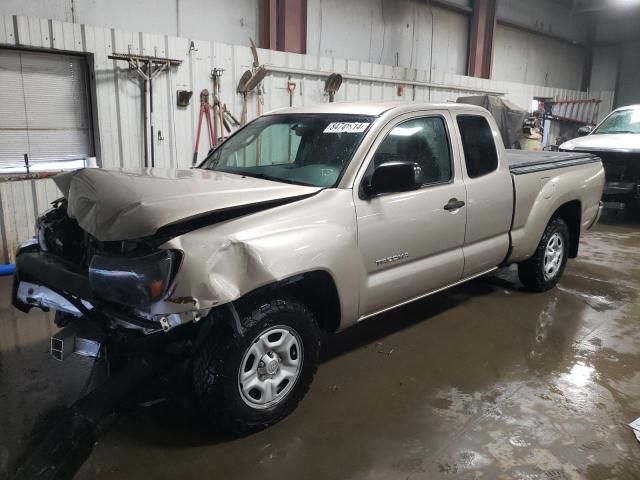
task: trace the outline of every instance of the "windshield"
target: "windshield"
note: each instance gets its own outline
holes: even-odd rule
[[[636,108],[634,109],[627,109],[613,112],[594,130],[593,134],[610,134],[623,133],[640,134],[640,108]]]
[[[287,115],[279,114],[260,117],[232,136],[206,158],[200,167],[207,169],[297,184],[321,187],[332,187],[336,185],[374,117],[334,114],[311,115],[297,114]]]

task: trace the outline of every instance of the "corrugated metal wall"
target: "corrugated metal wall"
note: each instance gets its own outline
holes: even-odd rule
[[[234,92],[242,71],[251,68],[252,58],[250,48],[213,42],[193,40],[193,49],[190,39],[134,32],[20,16],[0,16],[0,44],[94,53],[94,61],[98,128],[100,140],[100,163],[107,168],[136,168],[143,163],[141,84],[137,76],[128,70],[126,63],[107,59],[111,53],[133,53],[180,59],[184,64],[160,75],[154,83],[155,128],[162,133],[163,140],[154,137],[157,167],[186,168],[190,166],[199,109],[199,91],[212,88],[210,73],[214,67],[224,69],[221,98],[238,118],[241,111],[241,97]],[[583,92],[496,81],[434,72],[430,78],[430,72],[335,58],[293,54],[259,49],[260,62],[277,67],[308,71],[325,71],[409,81],[429,81],[466,89],[418,86],[407,86],[400,97],[395,84],[363,80],[345,80],[336,97],[336,101],[379,100],[453,101],[459,96],[480,92],[484,89],[505,92],[506,97],[521,107],[528,109],[534,95],[561,99],[602,98],[601,113],[609,112],[614,92]],[[36,215],[45,209],[59,194],[51,179],[0,183],[0,262],[12,261],[17,244],[32,236]],[[314,74],[295,73],[290,75],[297,84],[293,99],[293,106],[305,105],[329,101],[323,92],[324,79]],[[264,111],[290,105],[286,88],[288,73],[271,73],[264,81]],[[194,91],[190,107],[185,108],[176,107],[176,90]],[[250,96],[248,103],[249,119],[255,116],[257,104],[256,96]],[[206,152],[206,145],[199,150]]]

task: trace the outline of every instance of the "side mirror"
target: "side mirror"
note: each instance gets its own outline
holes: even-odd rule
[[[367,194],[371,196],[384,193],[391,193],[409,191],[419,188],[420,184],[418,180],[420,173],[420,168],[416,163],[402,162],[386,162],[376,167],[372,175],[370,184],[367,190]]]
[[[577,132],[579,136],[585,136],[591,133],[593,129],[593,127],[588,125],[587,125],[580,127]]]

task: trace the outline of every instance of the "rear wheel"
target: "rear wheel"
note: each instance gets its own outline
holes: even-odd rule
[[[554,216],[548,224],[532,257],[518,265],[518,274],[521,282],[528,290],[540,292],[553,288],[558,282],[565,268],[568,256],[569,236],[569,230],[563,219]]]
[[[280,298],[261,303],[248,309],[240,318],[242,335],[228,324],[218,325],[194,359],[193,380],[195,394],[202,411],[213,423],[234,434],[245,435],[265,428],[281,420],[292,412],[306,393],[315,374],[320,347],[320,335],[318,326],[312,314],[303,304],[292,298]]]

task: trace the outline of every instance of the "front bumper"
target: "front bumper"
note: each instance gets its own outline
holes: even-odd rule
[[[54,310],[67,313],[76,317],[93,316],[97,319],[107,319],[112,325],[141,329],[146,333],[150,333],[162,330],[166,332],[185,323],[196,322],[208,314],[210,309],[148,314],[133,312],[118,305],[102,301],[96,297],[91,289],[88,276],[88,271],[57,256],[41,250],[36,241],[30,241],[24,243],[18,250],[16,257],[16,268],[12,296],[12,304],[18,309],[26,313],[34,307],[47,311]]]
[[[48,309],[53,309],[78,315],[88,306],[92,308],[93,294],[90,288],[87,273],[77,266],[47,252],[43,252],[35,242],[26,242],[19,249],[16,255],[16,270],[13,289],[12,302],[16,308],[26,313],[33,307]]]
[[[640,200],[640,184],[633,181],[629,182],[615,181],[610,181],[605,184],[603,195],[603,199],[606,201],[619,201]]]

